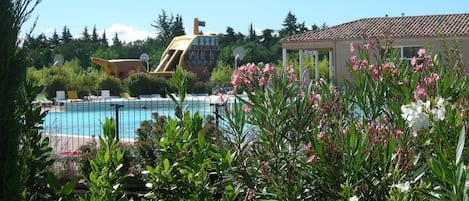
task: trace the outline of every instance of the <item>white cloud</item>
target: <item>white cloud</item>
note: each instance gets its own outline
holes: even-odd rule
[[[121,24],[118,23],[116,24],[111,25],[111,27],[105,29],[107,39],[110,44],[112,43],[112,38],[114,38],[116,32],[118,35],[119,40],[123,41],[126,43],[132,42],[138,40],[143,40],[148,38],[149,37],[154,37],[157,35],[154,33],[150,32],[146,30],[141,29],[137,27]],[[104,30],[100,30],[98,32],[99,36],[103,34]]]

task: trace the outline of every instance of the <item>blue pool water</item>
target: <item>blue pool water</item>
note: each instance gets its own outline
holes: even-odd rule
[[[174,105],[169,99],[159,99],[157,100],[143,100],[121,101],[84,102],[68,102],[61,106],[58,111],[51,110],[45,118],[44,127],[44,134],[50,134],[84,136],[102,136],[102,126],[106,118],[111,118],[116,119],[116,112],[115,108],[109,104],[116,104],[125,105],[119,109],[119,137],[122,139],[135,139],[135,132],[139,127],[141,122],[147,120],[152,120],[152,113],[156,112],[161,115],[174,117]],[[185,104],[187,110],[191,111],[191,114],[198,112],[204,116],[213,114],[214,108],[209,104],[214,101],[210,99],[192,99]]]

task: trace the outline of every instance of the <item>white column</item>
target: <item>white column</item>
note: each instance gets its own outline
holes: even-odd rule
[[[302,81],[303,81],[303,52],[304,52],[303,50],[299,50],[299,80]]]
[[[318,80],[319,80],[319,64],[318,66],[319,62],[318,51],[316,50],[314,51],[315,59],[315,79]]]
[[[283,68],[283,72],[286,72],[287,58],[287,50],[284,48],[282,48],[282,59],[283,63],[282,61]]]
[[[329,51],[329,74],[330,84],[334,84],[334,71],[333,56],[332,51]]]

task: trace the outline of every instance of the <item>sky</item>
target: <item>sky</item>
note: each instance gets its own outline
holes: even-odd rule
[[[352,21],[370,17],[399,16],[403,15],[408,16],[424,15],[469,13],[469,0],[339,0],[229,0],[176,0],[64,0],[42,0],[33,12],[30,18],[22,27],[22,34],[30,32],[36,36],[43,33],[47,36],[51,36],[55,29],[60,36],[64,26],[67,26],[74,37],[80,37],[86,26],[90,34],[94,26],[100,36],[105,29],[107,38],[111,39],[117,32],[120,40],[127,42],[145,39],[149,37],[156,37],[156,29],[151,26],[163,10],[169,15],[181,15],[187,35],[192,33],[194,17],[206,22],[206,26],[199,29],[206,33],[226,33],[227,26],[233,28],[235,32],[247,34],[251,24],[258,33],[265,29],[281,30],[283,22],[289,11],[296,16],[298,23],[304,23],[309,28],[314,24],[320,26],[325,23],[328,27]],[[32,29],[34,20],[37,19],[36,26]]]

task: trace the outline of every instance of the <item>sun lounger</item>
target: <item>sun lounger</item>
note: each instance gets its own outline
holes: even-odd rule
[[[108,99],[110,100],[112,98],[110,94],[110,90],[101,90],[101,97],[100,95],[101,100],[105,100]]]
[[[67,92],[68,100],[69,100],[73,102],[84,101],[78,97],[78,95],[77,91],[69,91]]]

